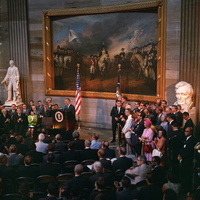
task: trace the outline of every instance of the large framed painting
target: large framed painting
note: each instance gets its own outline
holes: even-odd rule
[[[120,78],[120,89],[122,94],[127,96],[131,100],[145,100],[154,101],[157,97],[164,98],[165,56],[165,1],[149,1],[140,3],[129,3],[121,5],[75,9],[51,10],[47,10],[43,11],[43,33],[44,55],[45,83],[46,95],[51,96],[74,96],[76,87],[77,64],[80,65],[79,70],[81,79],[81,91],[83,97],[114,99],[116,98],[116,86]]]

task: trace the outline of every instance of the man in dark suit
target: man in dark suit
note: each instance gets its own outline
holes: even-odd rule
[[[181,148],[182,148],[183,141],[184,139],[184,135],[182,131],[180,129],[179,131],[178,124],[175,122],[174,122],[171,124],[172,128],[173,131],[169,134],[168,142],[167,146],[168,144],[169,152],[169,163],[173,164],[172,165],[172,166],[177,167],[179,163],[178,162],[177,157],[179,153]]]
[[[120,124],[123,128],[124,124],[124,121],[121,120],[124,118],[125,114],[124,115],[125,110],[122,106],[122,104],[120,100],[117,100],[116,102],[116,106],[113,107],[111,111],[110,115],[112,118],[112,128],[113,138],[111,142],[115,142],[116,136],[117,123],[118,124]]]
[[[39,168],[35,167],[36,166],[31,166],[32,161],[32,157],[28,155],[29,156],[25,156],[24,161],[24,166],[22,166],[17,169],[17,173],[16,176],[19,177],[29,177],[34,179],[39,176]]]
[[[95,182],[99,177],[103,177],[105,180],[106,186],[110,186],[112,187],[114,182],[113,179],[112,175],[109,173],[104,173],[103,171],[103,167],[100,161],[96,161],[93,165],[93,170],[95,173],[94,175],[90,177],[90,180],[92,188],[96,187],[95,186]]]
[[[61,135],[59,134],[58,133],[55,137],[56,142],[55,145],[55,151],[60,152],[67,151],[67,147],[68,148],[66,143],[63,142],[62,140],[63,140]]]
[[[55,144],[53,143],[49,143],[47,147],[47,151],[48,151],[47,155],[44,155],[43,158],[43,162],[47,162],[47,159],[49,154],[53,154],[54,155],[54,159],[53,162],[60,163],[61,159],[60,153],[59,152],[55,152]]]
[[[127,177],[123,177],[121,181],[123,189],[122,191],[116,193],[116,198],[117,200],[121,200],[124,199],[122,200],[138,199],[139,195],[139,191],[135,189],[131,188],[131,182],[129,178]],[[118,187],[117,188],[118,190]]]
[[[2,113],[0,117],[0,126],[3,130],[2,131],[2,135],[3,133],[8,134],[11,128],[11,117],[8,113],[6,109],[5,108],[1,110]]]
[[[74,141],[74,150],[84,150],[84,146],[85,148],[84,144],[84,140],[81,140],[80,138],[80,134],[78,130],[75,130],[72,134]]]
[[[59,175],[58,174],[60,173],[60,170],[58,166],[53,164],[53,163],[55,159],[55,158],[54,154],[48,154],[47,161],[45,163],[41,163],[40,166],[40,175],[50,175],[55,177]]]
[[[156,120],[155,125],[160,125],[161,123],[161,118],[163,114],[163,108],[160,106],[156,108],[156,114],[157,114],[156,118],[155,122]]]
[[[12,119],[13,116],[16,112],[16,106],[17,105],[13,104],[12,103],[11,108],[8,112],[9,116],[10,114]]]
[[[80,161],[92,159],[93,160],[98,160],[97,149],[92,149],[90,148],[91,142],[88,138],[87,141],[86,139],[84,143],[85,145],[85,149],[81,152],[80,153]]]
[[[134,124],[132,132],[134,133],[131,136],[131,143],[133,144],[132,151],[137,153],[137,155],[140,155],[141,153],[141,143],[139,143],[139,136],[140,138],[142,134],[144,129],[145,129],[144,124],[145,113],[142,112],[138,114],[138,119],[137,123]]]
[[[112,168],[113,172],[114,172],[119,169],[121,169],[125,171],[130,168],[133,164],[131,159],[126,157],[125,154],[126,156],[126,151],[125,147],[120,147],[118,151],[119,158],[113,162],[113,170]]]
[[[20,134],[23,135],[24,133],[25,128],[26,128],[28,123],[27,122],[27,118],[25,114],[21,112],[21,110],[22,109],[18,108],[17,109],[16,115],[15,113],[13,117],[14,123],[14,125],[16,134]]]
[[[185,129],[185,133],[186,139],[180,151],[180,154],[178,155],[178,159],[180,163],[181,167],[181,179],[184,192],[191,192],[192,188],[192,171],[193,165],[194,151],[194,147],[196,143],[195,139],[192,134],[193,134],[193,129],[192,127],[188,127]]]
[[[182,127],[183,119],[183,115],[179,110],[178,112],[178,107],[176,105],[172,105],[172,112],[175,116],[176,118],[176,122],[178,125],[180,129]]]
[[[7,161],[8,159],[6,155],[2,154],[1,156],[0,154],[0,178],[3,179],[13,179],[14,171],[13,172],[12,167],[8,166],[7,165]]]
[[[48,193],[46,198],[42,199],[43,200],[58,200],[57,196],[58,192],[58,188],[56,183],[52,182],[53,183],[49,183],[47,190]]]
[[[79,152],[74,150],[75,146],[73,141],[71,141],[70,143],[69,141],[68,147],[68,151],[62,152],[61,158],[61,162],[64,163],[65,161],[74,160],[79,161],[80,159],[80,154]]]
[[[38,104],[37,109],[40,113],[42,113],[44,109],[44,106],[41,100],[38,100]]]
[[[183,129],[185,130],[187,127],[192,127],[193,129],[194,125],[192,119],[190,117],[188,112],[184,112],[183,115],[184,121],[185,119],[185,124]]]
[[[105,153],[106,153],[104,149],[99,149],[98,152],[99,161],[100,161],[102,165],[105,170],[111,170],[111,161],[106,159],[105,157]]]
[[[27,117],[29,114],[30,110],[28,109],[26,104],[23,104],[22,107],[22,113],[24,113]]]
[[[23,161],[24,157],[23,155],[18,155],[17,153],[17,149],[16,145],[12,144],[9,148],[8,164],[10,166],[14,166],[23,165]]]
[[[69,192],[71,188],[75,186],[79,191],[79,193],[81,189],[84,188],[88,188],[92,187],[90,185],[90,183],[88,179],[81,176],[81,174],[83,171],[83,166],[80,164],[79,164],[75,166],[74,169],[74,173],[75,175],[73,179],[69,180],[68,185],[67,183]]]
[[[109,146],[109,142],[107,141],[103,141],[102,143],[102,147],[105,151],[106,153],[105,157],[108,158],[115,158],[116,157],[115,154],[115,150],[114,149],[110,149]]]
[[[26,157],[28,155],[32,157],[32,162],[35,163],[39,163],[43,162],[43,156],[46,155],[40,152],[36,151],[36,147],[35,142],[31,142],[33,143],[30,143],[29,148],[30,151],[25,154]]]
[[[46,105],[45,103],[44,108],[40,113],[41,116],[44,117],[50,117],[51,115],[51,110],[49,110],[47,103]]]

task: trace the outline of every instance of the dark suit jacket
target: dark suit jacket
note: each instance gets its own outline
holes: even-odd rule
[[[70,190],[74,185],[77,189],[81,190],[79,189],[86,188],[90,188],[91,186],[89,180],[81,176],[75,176],[73,179],[69,180],[68,185],[68,190]]]
[[[188,127],[194,127],[194,126],[193,122],[191,118],[189,118],[186,122],[184,126],[184,130]]]
[[[90,177],[90,181],[93,189],[95,186],[95,182],[99,177],[103,177],[105,181],[106,186],[113,186],[113,178],[111,174],[109,173],[97,172],[97,173]]]
[[[62,152],[63,151],[67,151],[68,147],[66,146],[68,145],[62,142],[56,142],[55,145],[55,151]]]
[[[53,153],[53,154],[54,154],[55,158],[53,162],[60,163],[61,161],[61,156],[59,152],[55,153],[57,152]],[[51,152],[49,153],[48,154],[43,156],[43,162],[47,162],[48,155],[51,154],[52,154]]]
[[[5,125],[11,124],[11,116],[7,113],[5,116],[5,118],[3,114],[0,116],[0,125],[3,127],[5,127]],[[8,119],[10,119],[10,122],[4,122]]]
[[[18,168],[17,171],[17,177],[29,177],[34,179],[40,175],[39,172],[39,167],[31,166],[22,166]]]
[[[23,162],[24,156],[15,154],[11,154],[10,156],[9,154],[8,161],[8,165],[11,166],[23,165]]]
[[[142,135],[144,128],[145,130],[144,124],[144,120],[141,120],[140,122],[136,124],[133,128],[133,130],[135,133],[136,134],[140,137]]]
[[[26,127],[28,123],[27,116],[23,113],[21,113],[21,117],[20,115],[19,117],[17,113],[13,115],[14,124],[17,125],[22,125]],[[23,121],[18,122],[18,120],[20,117]]]
[[[116,194],[117,198],[115,199],[120,200],[125,200],[138,199],[139,191],[135,189],[127,188],[129,189],[124,189],[124,190],[117,193]]]
[[[10,145],[13,144],[17,144],[17,141],[15,137],[9,137],[8,142]]]
[[[155,184],[161,187],[163,186],[163,184],[167,182],[166,177],[166,172],[164,168],[160,166],[156,166],[152,171],[153,179],[155,180]]]
[[[58,166],[48,162],[44,163],[41,163],[40,166],[40,175],[50,175],[55,177],[58,176],[59,172],[60,174],[60,170]]]
[[[75,119],[75,108],[71,103],[68,108],[68,106],[67,106],[64,108],[65,114],[67,120]]]
[[[85,146],[84,144],[84,140],[78,139],[76,140],[74,140],[74,150],[84,150]]]
[[[34,151],[30,151],[28,152],[24,155],[28,155],[32,157],[33,161],[33,163],[39,163],[43,162],[43,156],[46,155],[40,152]]]
[[[64,163],[66,161],[72,160],[76,160],[79,161],[80,160],[80,156],[79,152],[73,150],[69,150],[64,152],[61,154],[61,162]]]
[[[28,149],[27,145],[23,144],[16,144],[18,150],[18,154],[26,155],[24,154],[29,151],[28,150]]]
[[[115,154],[115,150],[114,149],[106,148],[104,149],[106,153],[105,157],[108,158],[115,158],[116,157]]]
[[[194,137],[192,136],[186,141],[185,141],[180,151],[180,154],[182,158],[182,160],[181,164],[187,166],[192,167],[192,161],[194,157],[194,147],[196,143],[196,141]]]
[[[183,119],[183,114],[179,111],[175,113],[176,121],[179,127],[182,127]]]
[[[24,110],[22,110],[22,114],[23,112],[27,117],[29,114],[30,110],[28,109]]]
[[[99,150],[89,148],[88,149],[84,149],[81,153],[80,151],[80,159],[81,161],[86,160],[93,159],[94,160],[98,160],[98,158],[97,151]]]
[[[110,115],[112,118],[112,122],[116,122],[115,117],[119,118],[122,114],[123,117],[125,117],[125,113],[124,115],[125,109],[122,107],[120,107],[120,111],[118,114],[118,111],[117,106],[114,106],[111,111]]]
[[[37,109],[40,113],[43,112],[44,108],[44,105],[40,105],[42,106],[38,105],[37,108]]]
[[[49,110],[44,110],[40,112],[40,116],[41,115],[44,117],[51,117],[51,111]]]
[[[123,157],[119,157],[118,159],[113,162],[113,172],[114,172],[119,169],[121,169],[125,171],[131,167],[132,165],[133,167],[133,163],[131,159],[124,156]]]
[[[13,167],[2,165],[0,165],[0,178],[5,179],[13,179],[14,178],[13,175],[14,177],[14,172],[12,168]]]
[[[104,169],[109,170],[111,170],[111,161],[106,159],[101,159],[99,160],[104,168]]]

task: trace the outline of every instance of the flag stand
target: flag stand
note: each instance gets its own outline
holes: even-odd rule
[[[81,125],[80,116],[78,116],[78,120],[77,123],[78,121],[78,126],[77,130],[81,131],[79,130],[81,130]]]

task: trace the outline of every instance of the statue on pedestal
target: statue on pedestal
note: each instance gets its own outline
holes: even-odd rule
[[[184,81],[180,81],[175,85],[175,89],[177,101],[173,104],[178,105],[180,105],[182,109],[181,108],[181,112],[188,112],[194,123],[195,125],[196,123],[196,109],[193,104],[192,97],[194,92],[192,87],[191,84],[188,83]]]
[[[14,61],[12,60],[10,60],[9,65],[10,63],[9,69],[8,67],[7,73],[4,79],[1,83],[2,85],[3,83],[8,93],[8,97],[6,101],[5,100],[5,105],[7,106],[11,106],[13,104],[19,105],[23,103],[22,102],[20,91],[20,86],[19,82],[20,78],[18,69],[15,65]]]

